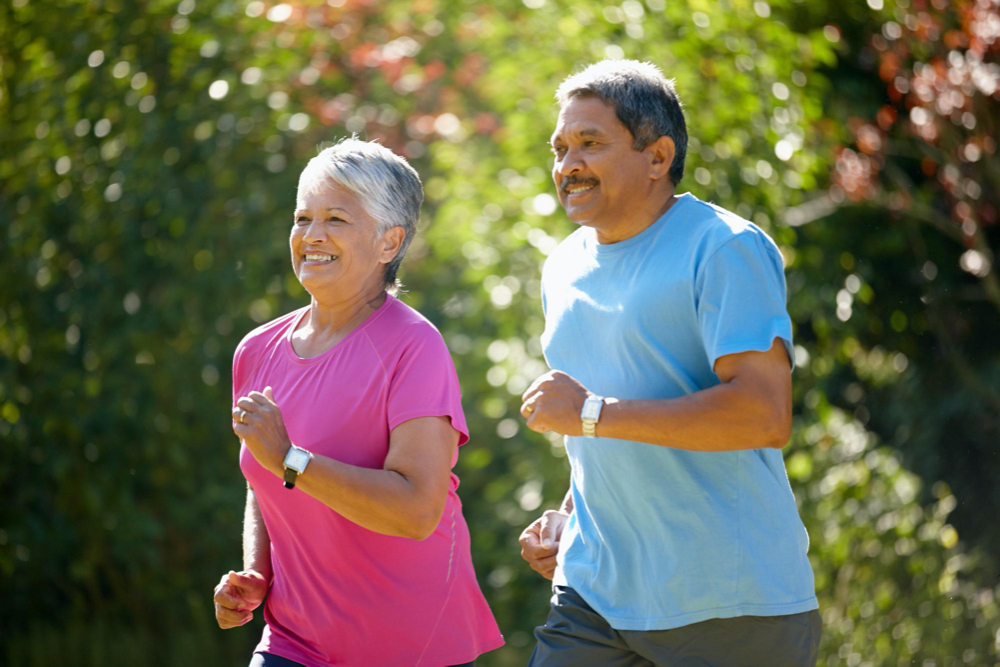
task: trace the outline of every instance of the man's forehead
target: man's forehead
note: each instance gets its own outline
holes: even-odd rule
[[[597,98],[586,97],[575,99],[561,109],[557,120],[557,124],[553,132],[552,138],[565,135],[578,136],[594,136],[607,134],[613,131],[620,122],[613,108]]]

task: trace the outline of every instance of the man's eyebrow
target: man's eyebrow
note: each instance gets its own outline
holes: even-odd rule
[[[579,137],[601,137],[605,135],[603,131],[597,128],[586,128],[576,131],[562,132],[552,137],[548,143],[550,145],[562,138],[563,134],[568,134]]]

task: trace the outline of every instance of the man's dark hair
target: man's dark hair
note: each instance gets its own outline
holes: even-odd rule
[[[673,86],[673,80],[666,79],[660,69],[651,63],[631,60],[604,60],[588,67],[582,71],[567,78],[557,90],[556,97],[561,108],[577,97],[595,97],[614,108],[617,117],[633,136],[633,148],[640,152],[662,136],[669,136],[674,142],[675,154],[668,173],[675,186],[683,177],[688,138],[682,108]]]

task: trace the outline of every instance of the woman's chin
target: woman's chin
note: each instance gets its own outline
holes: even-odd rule
[[[314,297],[330,290],[337,281],[331,281],[329,277],[316,275],[306,271],[300,271],[298,277],[299,282],[302,286],[310,295]]]

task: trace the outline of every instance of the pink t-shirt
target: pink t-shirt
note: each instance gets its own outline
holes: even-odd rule
[[[240,467],[254,490],[271,542],[273,581],[264,607],[265,629],[257,649],[309,665],[404,666],[423,665],[434,667],[464,663],[503,644],[502,637],[478,585],[472,565],[468,530],[456,490],[459,483],[454,473],[441,522],[429,538],[422,541],[379,534],[355,524],[297,488],[287,491],[279,478],[259,465],[246,447],[241,448]],[[292,442],[308,450],[355,466],[381,469],[388,451],[390,430],[406,420],[428,416],[448,416],[463,445],[469,439],[457,377],[448,349],[436,328],[413,309],[389,295],[383,305],[336,346],[313,358],[299,358],[289,338],[310,307],[291,313],[250,332],[238,346],[233,365],[234,399],[270,385]]]

